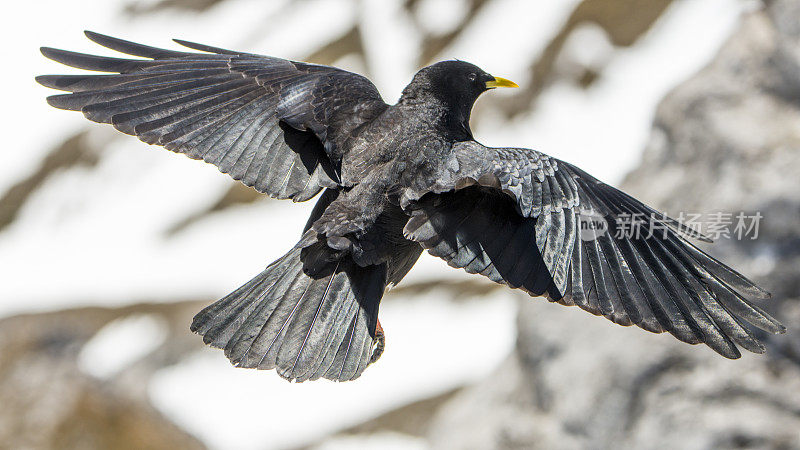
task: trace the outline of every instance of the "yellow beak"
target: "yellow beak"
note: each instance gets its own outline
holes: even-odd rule
[[[516,83],[510,80],[503,78],[499,77],[495,77],[494,80],[486,82],[486,88],[495,88],[499,87],[516,88],[520,87]]]

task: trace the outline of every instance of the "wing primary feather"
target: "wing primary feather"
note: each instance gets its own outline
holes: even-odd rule
[[[700,305],[699,305],[725,335],[744,348],[757,353],[763,352],[764,348],[742,325],[737,319],[725,306],[713,285],[703,282],[703,275],[698,275],[692,260],[676,242],[670,241],[664,241],[660,243],[669,256],[683,267],[683,280],[688,290],[699,293]]]
[[[700,337],[702,341],[717,352],[728,358],[735,359],[741,356],[740,352],[722,330],[724,319],[712,305],[711,295],[704,287],[699,284],[691,273],[678,259],[675,255],[666,249],[661,239],[649,240],[650,245],[658,252],[659,259],[670,265],[670,272],[683,288],[683,294],[678,296],[687,311],[701,331]]]
[[[192,70],[216,67],[227,67],[227,61],[219,58],[211,59],[207,58],[191,59],[186,58],[162,60],[140,59],[132,59],[100,56],[69,51],[46,47],[41,47],[40,51],[47,58],[71,67],[93,71],[123,74],[155,68],[159,70],[166,68],[173,70]]]
[[[43,75],[35,78],[38,83],[50,88],[76,93],[81,93],[91,91],[98,91],[97,94],[110,91],[114,88],[135,88],[139,89],[164,87],[188,81],[203,79],[209,79],[210,77],[223,75],[227,78],[231,77],[229,70],[224,68],[212,68],[186,72],[182,72],[166,70],[123,74],[87,75]]]
[[[175,98],[165,98],[166,102],[152,104],[146,108],[114,114],[112,118],[112,124],[118,130],[128,134],[135,134],[137,126],[144,122],[166,116],[174,115],[186,110],[195,108],[211,102],[227,102],[251,91],[254,88],[246,83],[227,82],[208,88],[201,89],[183,96]]]
[[[233,51],[217,47],[210,46],[180,39],[173,39],[173,41],[185,47],[196,50],[211,53],[229,55],[247,55],[247,53]]]
[[[603,249],[603,253],[607,256],[605,260],[608,265],[611,280],[615,291],[618,295],[612,295],[611,301],[614,311],[611,318],[616,323],[627,326],[633,324],[638,324],[642,322],[643,313],[639,311],[636,300],[633,300],[637,293],[638,286],[629,284],[626,279],[629,274],[628,268],[622,255],[614,244],[613,240],[607,233],[595,239]]]
[[[88,39],[104,47],[126,54],[154,59],[179,58],[193,55],[192,53],[182,52],[163,49],[149,46],[132,42],[86,30],[84,33]]]
[[[668,312],[663,316],[670,322],[662,322],[670,333],[680,340],[689,343],[698,343],[697,336],[698,330],[682,307],[675,293],[670,287],[666,270],[654,255],[644,239],[627,240],[638,249],[639,258],[632,262],[643,263],[647,270],[640,269],[639,273],[643,275],[642,279],[657,281],[658,285],[650,285],[658,289],[649,297],[659,302],[663,311]],[[604,204],[606,208],[610,208],[610,213],[617,213],[621,211],[621,205],[605,202],[597,196],[595,190],[584,188],[583,191],[594,204]]]
[[[165,144],[159,139],[173,130],[183,127],[195,126],[201,128],[206,125],[214,125],[221,124],[251,103],[261,95],[258,89],[251,87],[233,91],[219,97],[210,98],[189,108],[182,108],[166,113],[154,114],[149,120],[140,121],[133,127],[136,133],[144,142]]]
[[[180,99],[202,92],[210,88],[219,87],[231,82],[227,77],[213,78],[202,80],[188,80],[162,87],[157,86],[145,88],[142,92],[127,92],[121,91],[117,94],[99,93],[96,98],[90,97],[81,101],[77,106],[84,105],[79,108],[86,118],[96,122],[111,123],[114,116],[124,114],[136,115],[144,110],[153,111],[170,102],[180,103]],[[90,93],[70,94],[73,95],[80,95],[84,94],[93,95]]]

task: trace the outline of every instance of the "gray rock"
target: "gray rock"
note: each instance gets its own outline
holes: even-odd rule
[[[116,308],[83,308],[45,313],[22,315],[0,319],[0,406],[0,448],[27,449],[98,449],[103,448],[126,449],[161,448],[197,449],[205,448],[204,444],[168,420],[150,404],[144,392],[153,370],[175,362],[174,355],[185,355],[201,347],[184,325],[202,302],[194,301],[160,305],[142,304]],[[84,372],[78,364],[78,355],[86,343],[103,327],[117,320],[140,314],[156,315],[168,325],[169,338],[161,346],[124,369],[124,373],[107,380],[98,379]]]

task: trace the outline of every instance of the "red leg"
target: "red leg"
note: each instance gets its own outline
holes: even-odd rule
[[[385,348],[385,334],[378,318],[377,322],[375,336],[376,341],[374,350],[370,360],[370,364],[371,364],[378,360],[381,356]]]

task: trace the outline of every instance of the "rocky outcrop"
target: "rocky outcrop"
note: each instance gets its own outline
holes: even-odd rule
[[[147,384],[154,371],[174,363],[202,346],[186,329],[186,323],[202,302],[178,302],[171,304],[141,304],[118,308],[82,308],[41,314],[21,315],[0,320],[0,405],[0,448],[82,448],[87,449],[204,448],[203,444],[160,414],[149,402],[146,394]],[[79,365],[79,354],[89,340],[107,325],[134,315],[145,315],[156,317],[165,324],[167,337],[162,344],[112,377],[102,380],[88,373]],[[129,349],[123,344],[118,352],[125,352]]]
[[[770,1],[765,10],[749,14],[715,60],[705,69],[673,91],[659,107],[651,138],[640,167],[626,178],[624,190],[673,214],[680,212],[763,214],[758,239],[723,239],[708,250],[774,292],[766,307],[791,329],[785,336],[765,336],[769,351],[765,356],[747,355],[736,361],[727,361],[707,349],[688,346],[671,338],[615,326],[577,310],[528,299],[521,300],[517,351],[490,379],[461,393],[440,409],[427,435],[435,448],[671,448],[694,449],[719,448],[800,448],[800,340],[797,328],[800,323],[800,225],[800,69],[800,0]]]

